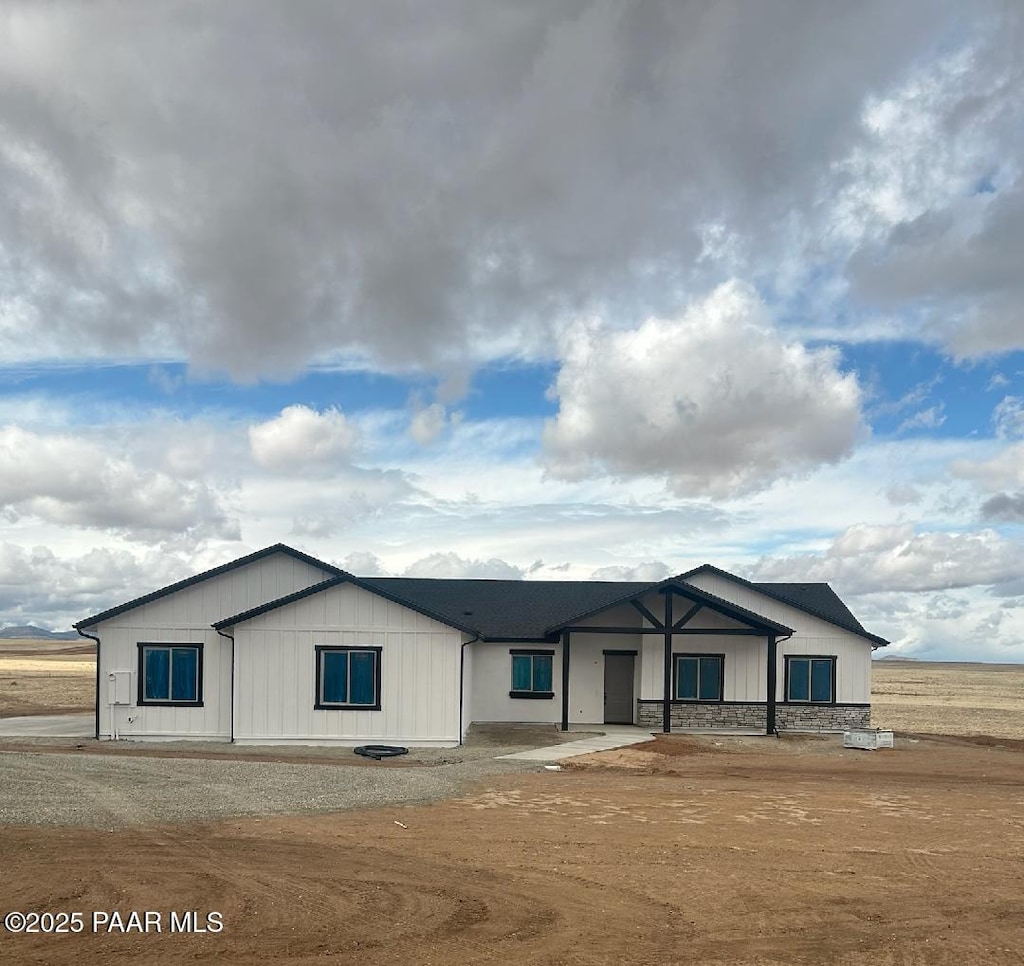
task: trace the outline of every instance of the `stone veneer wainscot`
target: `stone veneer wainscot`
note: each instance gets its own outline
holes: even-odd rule
[[[739,729],[764,731],[766,724],[766,704],[753,702],[688,702],[672,701],[670,712],[672,729]],[[852,728],[865,728],[870,726],[870,705],[846,704],[788,704],[779,702],[776,707],[776,723],[778,731],[804,731],[837,732]],[[638,700],[637,725],[660,730],[663,722],[663,702],[655,700]]]

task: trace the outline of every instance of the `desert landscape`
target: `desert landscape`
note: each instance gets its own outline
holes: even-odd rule
[[[4,875],[0,911],[85,912],[87,927],[81,934],[0,934],[0,963],[315,963],[758,964],[1020,964],[1024,917],[1024,667],[886,661],[875,664],[876,723],[899,731],[895,749],[872,752],[843,749],[838,738],[674,736],[566,762],[562,770],[494,762],[504,743],[554,740],[552,734],[478,734],[465,749],[411,755],[404,763],[354,763],[346,752],[267,756],[255,748],[218,763],[172,748],[97,755],[88,742],[48,739],[0,747],[0,850]],[[90,708],[93,666],[81,650],[31,655],[11,645],[0,658],[4,708]],[[161,912],[164,929],[145,933],[91,928],[96,911]],[[169,912],[195,911],[195,923],[222,922],[220,930],[169,932]],[[336,801],[358,787],[379,804],[337,810]],[[186,818],[163,807],[176,801],[192,810]]]
[[[89,711],[94,706],[96,665],[95,645],[84,639],[80,641],[51,641],[27,638],[0,639],[0,717],[68,713]]]
[[[872,704],[874,725],[904,732],[957,735],[986,735],[1004,738],[1024,738],[1024,664],[938,663],[887,659],[874,662],[872,670]]]

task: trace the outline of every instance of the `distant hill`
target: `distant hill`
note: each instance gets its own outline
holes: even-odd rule
[[[74,631],[54,632],[32,625],[13,625],[8,627],[0,628],[0,639],[29,639],[52,640],[79,640],[79,635]]]

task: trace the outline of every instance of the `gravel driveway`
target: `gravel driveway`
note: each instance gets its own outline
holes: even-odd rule
[[[188,757],[189,753],[203,754],[195,744],[180,751],[186,757],[147,757],[146,748],[125,748],[125,743],[101,743],[92,754],[46,739],[28,739],[28,748],[0,751],[0,825],[76,825],[111,828],[162,822],[196,821],[242,816],[331,811],[451,798],[469,784],[501,773],[538,771],[538,763],[497,760],[494,756],[580,735],[513,735],[498,740],[488,735],[459,749],[415,749],[408,757],[391,762],[348,764],[336,749],[243,749],[227,745],[205,745],[205,750],[231,751],[237,760]],[[255,758],[263,750],[290,757],[288,761],[246,760],[246,751]],[[152,754],[169,752],[166,745],[154,748]]]

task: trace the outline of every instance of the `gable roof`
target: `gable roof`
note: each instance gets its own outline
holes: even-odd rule
[[[212,569],[169,585],[92,616],[72,625],[76,629],[92,626],[120,614],[192,586],[206,580],[229,572],[277,553],[283,553],[296,559],[334,574],[341,574],[345,572],[327,563],[281,543],[280,542]]]
[[[710,564],[703,564],[678,576],[678,580],[686,580],[700,573],[711,573],[752,589],[865,638],[878,647],[888,646],[889,641],[866,630],[828,583],[821,582],[801,583],[753,582]]]
[[[672,577],[659,582],[643,586],[639,592],[628,593],[612,604],[625,603],[636,598],[642,593],[672,589],[691,600],[723,615],[734,619],[753,627],[773,632],[780,635],[790,635],[794,633],[793,629],[709,592],[700,589],[684,581]],[[607,608],[601,607],[587,612],[582,612],[562,621],[548,629],[550,633],[599,613]]]
[[[249,609],[240,613],[217,621],[211,625],[216,630],[235,625],[328,589],[347,583],[354,585],[399,604],[461,631],[479,636],[479,630],[463,621],[461,622],[440,612],[429,609],[411,600],[373,586],[367,579],[361,578],[335,568],[330,568],[337,571],[337,575],[328,579]]]
[[[383,594],[415,603],[421,608],[449,615],[448,623],[459,620],[473,624],[484,638],[494,640],[539,640],[547,636],[550,627],[581,610],[600,611],[621,599],[624,595],[641,593],[652,585],[645,582],[632,583],[589,581],[532,581],[516,580],[374,577],[363,579],[365,584]]]
[[[869,640],[877,648],[890,642],[865,630],[827,583],[754,583],[708,563],[660,582],[582,581],[543,581],[386,577],[359,577],[279,542],[271,546],[117,606],[72,625],[77,629],[92,626],[112,617],[279,552],[333,575],[326,580],[217,621],[213,626],[219,630],[345,582],[353,584],[456,629],[490,640],[536,641],[551,637],[565,626],[657,589],[672,586],[692,599],[750,625],[785,634],[793,632],[788,627],[688,583],[690,577],[705,572],[721,576]]]

